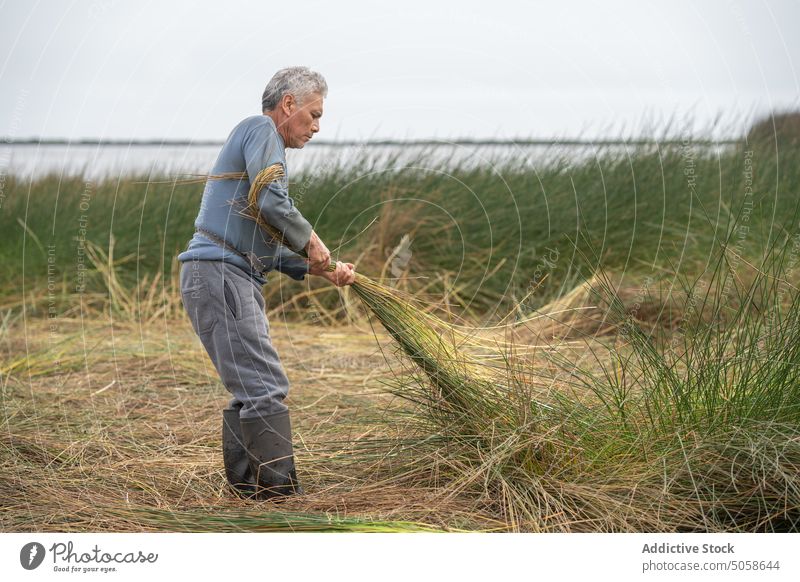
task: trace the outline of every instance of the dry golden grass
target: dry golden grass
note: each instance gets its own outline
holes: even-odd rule
[[[6,531],[78,531],[334,529],[403,531],[420,527],[486,529],[505,527],[491,513],[469,501],[405,482],[393,467],[384,442],[402,442],[405,428],[388,419],[389,412],[403,406],[380,382],[392,376],[393,357],[388,338],[374,335],[370,328],[343,327],[335,329],[272,320],[272,334],[292,383],[290,397],[298,471],[308,494],[279,503],[243,501],[227,490],[220,451],[221,411],[229,397],[187,321],[181,319],[144,325],[96,319],[22,320],[6,327],[2,340],[3,437],[0,446],[1,530]]]
[[[321,316],[314,303],[302,301],[288,321],[279,284],[271,287],[271,333],[293,386],[289,395],[299,476],[308,494],[275,502],[246,502],[227,490],[220,451],[221,411],[229,397],[182,311],[175,281],[114,291],[112,268],[108,296],[80,303],[57,319],[36,318],[8,311],[0,318],[0,376],[3,410],[0,444],[0,531],[388,531],[449,530],[578,532],[583,531],[723,531],[727,528],[792,530],[797,509],[794,480],[766,482],[762,475],[796,466],[796,446],[779,436],[760,439],[734,428],[718,440],[705,441],[693,430],[675,435],[683,440],[676,450],[670,433],[650,437],[631,428],[627,444],[618,440],[619,427],[597,418],[597,394],[580,379],[600,371],[592,350],[606,344],[625,354],[626,340],[595,305],[585,285],[512,325],[476,328],[456,318],[441,328],[484,372],[473,375],[470,366],[424,368],[398,356],[398,343],[355,302],[342,295],[347,324],[337,315]],[[663,317],[665,303],[644,302],[637,286],[618,287],[616,296],[642,326],[673,325]],[[760,462],[758,471],[737,476],[732,486],[761,491],[763,502],[755,509],[729,487],[735,460],[743,455],[745,470]],[[728,489],[719,500],[693,488],[698,467]],[[438,344],[427,332],[411,334],[420,343],[404,347],[407,354]],[[577,421],[547,407],[559,398],[569,398]],[[384,314],[404,323],[407,310],[396,304]],[[788,507],[785,519],[770,513],[778,506]],[[419,311],[412,322],[437,321]],[[27,302],[46,301],[31,294]]]

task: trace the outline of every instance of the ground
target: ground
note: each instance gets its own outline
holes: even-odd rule
[[[505,525],[478,501],[404,480],[402,467],[392,466],[392,451],[412,430],[401,420],[409,405],[389,392],[386,384],[401,368],[388,337],[366,324],[331,328],[272,319],[271,333],[292,384],[287,403],[291,409],[298,474],[308,494],[278,503],[239,500],[226,486],[220,448],[221,412],[229,397],[186,319],[148,323],[63,318],[17,320],[2,329],[2,378],[3,418],[0,528],[5,531],[192,531],[311,530],[502,529]]]

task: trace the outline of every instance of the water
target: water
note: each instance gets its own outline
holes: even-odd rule
[[[50,174],[69,176],[80,175],[90,179],[121,177],[135,174],[141,176],[180,173],[208,173],[218,154],[219,146],[148,146],[88,145],[6,145],[0,152],[0,168],[6,168],[6,173],[17,176],[34,177]]]
[[[575,162],[598,155],[626,155],[643,149],[655,149],[656,145],[536,144],[515,144],[355,145],[323,145],[311,143],[301,150],[287,150],[287,163],[290,174],[356,165],[379,168],[389,165],[407,165],[436,168],[502,165],[513,161],[538,169],[550,164]],[[133,175],[159,177],[210,173],[221,145],[42,145],[0,144],[0,173],[22,177],[36,177],[48,174],[83,177],[87,179],[122,178]],[[714,153],[721,153],[728,145],[700,146]]]

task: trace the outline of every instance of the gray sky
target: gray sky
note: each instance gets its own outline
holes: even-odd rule
[[[746,121],[775,107],[800,106],[800,0],[764,1],[553,2],[443,2],[407,0],[380,6],[370,2],[108,1],[13,0],[0,3],[0,136],[15,137],[224,139],[238,120],[260,112],[260,97],[267,80],[281,67],[303,63],[325,74],[330,88],[319,139],[428,138],[596,137],[635,134],[648,127],[660,131],[668,119],[690,120],[697,134],[719,116],[718,134],[740,130]]]

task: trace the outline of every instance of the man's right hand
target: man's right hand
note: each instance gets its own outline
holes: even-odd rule
[[[309,274],[320,276],[326,279],[338,287],[342,287],[353,284],[355,282],[356,274],[354,266],[352,263],[344,263],[337,260],[335,270],[331,271],[325,270],[317,271],[313,268],[309,270]]]
[[[331,256],[330,252],[326,246],[317,235],[316,232],[312,231],[310,239],[305,248],[305,250],[308,256],[310,268],[317,270],[325,270],[330,264],[331,260]]]

